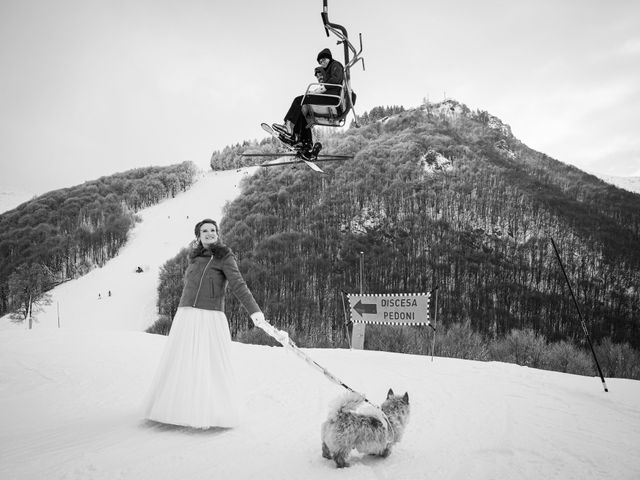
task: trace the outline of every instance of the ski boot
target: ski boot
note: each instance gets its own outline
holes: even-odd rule
[[[298,143],[294,147],[297,149],[299,156],[305,160],[313,160],[313,144],[307,141]]]
[[[286,121],[284,124],[280,124],[276,123],[272,124],[272,129],[276,132],[281,135],[284,135],[289,137],[293,137],[293,125],[290,121]]]
[[[299,151],[302,158],[309,161],[317,159],[319,153],[322,148],[322,146],[319,142],[315,142],[317,143],[313,144],[308,143],[303,146]]]
[[[322,148],[322,147],[321,143],[317,142],[313,145],[311,152],[314,158],[318,158],[317,157],[320,152]]]
[[[298,140],[296,135],[294,134],[290,135],[285,133],[279,133],[278,136],[279,140],[288,145],[292,147],[297,148],[298,143],[299,145],[299,140]]]

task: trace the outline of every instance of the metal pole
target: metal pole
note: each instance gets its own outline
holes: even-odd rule
[[[435,348],[435,341],[437,325],[437,310],[438,288],[437,286],[432,290],[435,291],[434,310],[434,319],[432,343],[432,363],[433,361],[434,354]]]
[[[591,340],[576,299],[572,289],[571,285],[555,243],[552,237],[550,237],[551,242],[563,274],[571,295],[580,320],[583,331],[586,337],[592,353],[595,363],[603,385],[604,391],[609,392],[600,366]]]
[[[362,296],[363,292],[363,260],[364,252],[361,251],[360,254],[360,293]]]
[[[351,344],[351,348],[355,349],[364,350],[364,343],[366,327],[366,324],[362,322],[352,322]],[[364,291],[364,253],[362,250],[360,253],[360,294],[362,295]]]
[[[32,328],[32,297],[30,293],[29,297],[28,314],[28,329],[31,330]]]
[[[352,348],[352,342],[351,337],[349,333],[348,326],[348,321],[346,309],[345,300],[346,293],[343,291],[341,291],[342,302],[343,306],[343,313],[345,321],[344,320],[344,325],[347,336],[349,347]]]

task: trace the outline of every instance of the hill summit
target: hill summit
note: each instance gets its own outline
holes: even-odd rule
[[[474,329],[491,337],[503,336],[515,328],[531,330],[555,341],[581,338],[581,327],[549,239],[556,240],[579,303],[594,337],[640,346],[638,314],[640,307],[640,196],[611,186],[598,178],[534,150],[515,137],[506,123],[485,111],[472,110],[453,99],[384,115],[384,109],[368,117],[361,128],[350,128],[341,133],[317,132],[326,152],[353,155],[355,159],[326,166],[327,176],[288,167],[265,169],[247,182],[245,192],[228,207],[223,227],[226,240],[235,247],[260,300],[269,300],[269,318],[276,318],[305,338],[337,338],[343,335],[342,291],[357,291],[360,255],[364,257],[364,288],[367,293],[424,292],[438,287],[443,321],[470,323]],[[241,152],[273,152],[278,147],[271,141],[249,142],[213,154],[212,169],[241,165]]]

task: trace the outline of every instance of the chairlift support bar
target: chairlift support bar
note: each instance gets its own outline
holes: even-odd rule
[[[351,67],[359,61],[362,61],[363,70],[365,70],[364,60],[361,56],[362,50],[362,34],[359,34],[360,47],[357,51],[348,38],[348,33],[345,27],[329,21],[328,10],[328,0],[323,0],[323,11],[321,15],[327,37],[330,37],[330,32],[337,36],[341,40],[337,43],[342,43],[344,48],[345,68],[345,74],[349,80],[350,79],[349,72]],[[350,60],[349,52],[353,53],[353,59]]]
[[[362,35],[359,33],[360,48],[358,51],[349,40],[346,28],[338,24],[330,22],[328,11],[328,0],[323,0],[323,9],[321,16],[327,37],[329,37],[331,32],[339,38],[338,44],[342,43],[344,51],[345,84],[346,88],[345,98],[348,103],[347,110],[351,109],[353,112],[352,92],[350,82],[350,68],[361,60],[363,70],[365,70],[365,65],[364,60],[361,56],[362,50]],[[357,125],[357,116],[354,111],[355,120]],[[350,51],[353,55],[350,61]]]

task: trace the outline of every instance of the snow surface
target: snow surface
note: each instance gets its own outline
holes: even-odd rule
[[[390,386],[398,393],[409,392],[412,414],[404,438],[387,459],[352,454],[351,467],[342,470],[321,456],[320,426],[333,399],[344,391],[284,348],[233,344],[235,363],[244,396],[245,421],[239,428],[201,431],[144,421],[141,405],[167,338],[141,332],[152,320],[158,267],[190,241],[193,222],[201,216],[218,217],[223,203],[234,196],[244,171],[207,174],[192,190],[148,210],[120,256],[89,275],[59,287],[53,293],[61,312],[61,329],[50,311],[31,331],[4,320],[0,336],[0,479],[107,480],[217,479],[385,479],[490,480],[595,479],[640,480],[640,381],[607,378],[609,393],[604,393],[599,378],[575,376],[494,362],[488,363],[381,352],[328,349],[304,349],[313,359],[374,402],[380,404]],[[112,288],[112,296],[97,301],[97,293]],[[139,263],[146,271],[142,274],[133,273]]]
[[[631,192],[640,194],[640,177],[636,176],[625,177],[615,176],[600,174],[596,174],[599,178],[610,184],[614,185],[619,188],[624,189]]]

